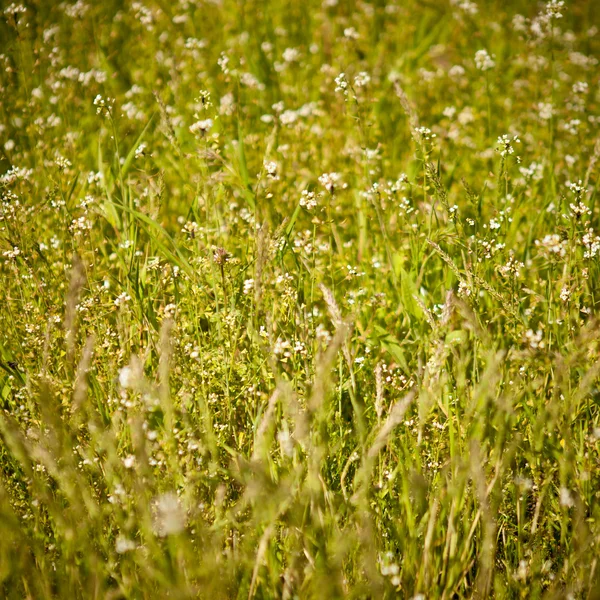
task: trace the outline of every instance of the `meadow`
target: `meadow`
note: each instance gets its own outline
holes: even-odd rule
[[[596,0],[143,0],[3,1],[0,16],[0,597],[10,599],[438,599],[481,598],[600,599],[600,206],[596,205],[600,152],[600,3]]]

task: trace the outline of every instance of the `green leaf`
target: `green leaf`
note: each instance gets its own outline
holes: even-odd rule
[[[421,309],[414,299],[414,296],[418,294],[415,282],[410,274],[403,269],[400,270],[401,281],[401,296],[403,308],[412,316],[420,320],[423,318],[423,313]]]
[[[293,230],[295,223],[300,212],[301,208],[300,204],[298,204],[295,209],[286,228],[285,231],[286,236],[289,237]]]
[[[390,353],[397,363],[408,373],[408,364],[400,341],[392,334],[380,326],[375,325],[376,339],[384,350]]]
[[[98,139],[98,171],[101,175],[101,182],[103,190],[106,195],[107,199],[103,204],[103,213],[106,219],[115,230],[119,230],[122,225],[119,215],[114,206],[112,200],[111,188],[108,174],[104,169],[102,148],[101,139]]]
[[[240,123],[238,121],[238,141],[237,152],[239,172],[244,187],[243,191],[246,199],[254,212],[256,208],[255,197],[250,184],[250,180],[247,165],[243,140],[243,131]]]
[[[124,179],[129,170],[133,160],[135,156],[135,153],[142,141],[145,135],[153,120],[156,113],[154,113],[150,118],[148,122],[134,143],[129,152],[121,168],[121,178]]]
[[[193,274],[193,269],[181,252],[173,239],[161,225],[148,216],[141,212],[119,203],[112,201],[113,207],[126,212],[130,214],[139,221],[141,225],[151,238],[153,243],[159,248],[166,258],[167,258],[189,275]],[[173,252],[163,243],[159,236],[151,235],[149,229],[153,230],[166,238],[170,243],[175,251]]]
[[[462,330],[458,330],[450,332],[446,335],[445,342],[447,345],[451,345],[460,344],[467,340],[467,332]]]

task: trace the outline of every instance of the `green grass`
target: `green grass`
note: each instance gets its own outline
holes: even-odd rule
[[[600,237],[597,202],[600,92],[598,2],[461,1],[161,0],[60,3],[31,0],[22,7],[3,2],[0,41],[0,596],[13,599],[267,598],[600,598],[600,322]]]

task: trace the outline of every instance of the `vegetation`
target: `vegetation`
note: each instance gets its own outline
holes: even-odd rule
[[[598,5],[596,1],[454,0],[215,0],[69,1],[27,0],[25,4],[3,4],[0,28],[0,597],[20,599],[257,598],[600,598],[600,322],[600,208],[597,204],[600,104]]]

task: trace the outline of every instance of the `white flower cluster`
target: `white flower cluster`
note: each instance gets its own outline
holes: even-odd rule
[[[456,6],[460,10],[461,10],[467,14],[472,15],[476,15],[478,12],[478,8],[477,4],[468,0],[451,0],[451,5]]]
[[[189,127],[190,132],[195,135],[199,135],[200,137],[204,137],[208,131],[212,128],[213,124],[213,120],[209,118],[208,119],[200,120],[196,122]]]
[[[535,240],[535,246],[544,248],[549,254],[559,255],[557,256],[563,257],[566,255],[567,245],[567,240],[562,240],[560,234],[548,234],[541,240]]]
[[[25,14],[27,11],[26,7],[22,5],[14,3],[12,3],[4,9],[4,14],[8,16],[15,17],[20,14]]]
[[[477,69],[483,71],[487,71],[492,69],[497,65],[493,59],[493,55],[491,57],[487,50],[483,49],[477,51],[475,55],[475,62]]]
[[[93,103],[96,108],[96,113],[99,114],[106,114],[106,115],[110,114],[115,101],[114,98],[103,98],[99,93],[95,98]]]
[[[514,143],[520,143],[520,140],[516,134],[511,138],[509,135],[505,134],[498,137],[497,142],[498,146],[498,150],[501,156],[505,157],[514,153]]]
[[[348,94],[348,89],[349,85],[345,73],[340,73],[335,79],[336,88],[335,89],[336,92],[342,92],[346,97]]]
[[[368,73],[363,71],[357,74],[354,79],[354,85],[359,88],[361,87],[365,87],[371,81],[371,77]]]
[[[546,5],[545,10],[546,8],[546,17],[550,19],[554,18],[555,19],[559,19],[563,17],[562,11],[564,8],[565,3],[564,0],[550,0]]]
[[[578,200],[582,198],[587,191],[587,190],[584,186],[582,181],[578,179],[578,182],[567,182],[566,185],[572,193],[573,192]]]
[[[264,161],[263,164],[267,177],[274,180],[279,180],[278,171],[278,164],[274,161]]]
[[[301,207],[305,208],[309,211],[313,209],[317,206],[317,196],[314,191],[304,190],[303,189],[299,203]]]
[[[335,172],[331,172],[322,174],[318,179],[321,184],[329,193],[333,194],[338,187],[338,183],[341,181],[341,177],[339,173]],[[346,185],[343,185],[342,188],[346,188]]]

